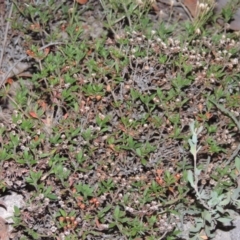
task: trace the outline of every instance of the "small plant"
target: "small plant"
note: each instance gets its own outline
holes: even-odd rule
[[[231,215],[232,210],[228,208],[231,204],[236,206],[236,201],[239,201],[237,195],[239,194],[237,189],[234,190],[234,196],[237,197],[235,200],[231,199],[231,194],[232,190],[223,189],[225,187],[220,185],[218,189],[214,189],[210,192],[203,188],[199,188],[199,176],[201,175],[202,169],[199,168],[197,164],[197,154],[200,150],[201,146],[197,148],[198,136],[204,128],[194,129],[194,122],[190,123],[190,124],[190,128],[193,138],[189,139],[190,151],[193,156],[194,168],[194,172],[188,169],[188,174],[187,178],[190,184],[194,190],[196,195],[196,199],[201,205],[203,209],[197,209],[193,210],[193,214],[198,215],[195,219],[195,227],[190,229],[190,232],[194,233],[199,232],[203,228],[206,236],[211,238],[215,236],[215,233],[213,233],[214,228],[215,229],[218,222],[222,223],[226,225],[230,224],[233,219]],[[197,239],[198,235],[200,238],[200,234],[194,234],[194,237],[191,239]]]
[[[40,171],[38,172],[30,171],[30,176],[26,178],[26,182],[27,182],[35,187],[36,190],[38,191],[43,187],[41,183],[40,185],[38,182],[40,179],[42,175],[42,172]]]
[[[25,207],[15,208],[14,231],[19,239],[117,239],[144,239],[148,240],[163,239],[213,239],[217,227],[229,224],[240,207],[239,196],[239,121],[239,56],[240,42],[235,33],[214,24],[213,1],[199,1],[195,14],[184,7],[187,1],[177,2],[169,6],[158,1],[142,0],[60,1],[15,1],[11,16],[3,16],[3,26],[9,26],[3,35],[0,61],[1,71],[5,73],[9,64],[20,61],[10,72],[12,77],[3,82],[0,92],[0,154],[1,168],[0,191],[2,195],[12,191],[18,192],[26,198]],[[193,225],[185,237],[184,225],[190,221]],[[230,10],[223,13],[226,22],[231,21]],[[26,70],[16,71],[22,64],[30,67]],[[192,21],[184,25],[185,16]],[[5,3],[7,11],[12,4]]]
[[[127,0],[122,1],[121,3],[115,0],[105,1],[107,0],[100,0],[101,4],[106,14],[107,23],[106,26],[109,27],[117,36],[117,32],[115,30],[115,25],[125,20],[126,19],[131,30],[132,30],[136,21],[140,21],[141,18],[144,17],[144,14],[151,5],[151,1],[147,0],[141,1],[142,2]]]
[[[215,1],[211,0],[202,0],[204,1],[199,1],[197,5],[196,16],[194,19],[194,25],[196,30],[199,29],[199,30],[203,27],[204,27],[206,23],[212,16],[213,8],[214,10]]]

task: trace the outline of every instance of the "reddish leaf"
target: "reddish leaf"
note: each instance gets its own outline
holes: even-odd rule
[[[26,52],[28,56],[29,54],[29,56],[34,58],[35,57],[35,53],[31,50],[27,50]]]
[[[38,119],[38,117],[36,113],[32,111],[30,111],[29,114],[32,118],[34,118]]]
[[[38,101],[39,107],[40,105],[45,112],[47,109],[47,103],[43,100],[40,100]]]
[[[206,116],[208,120],[212,117],[213,114],[209,112],[206,112],[205,116]]]
[[[85,4],[89,1],[87,0],[77,0],[78,3],[83,5],[84,4]]]
[[[7,83],[10,85],[12,85],[13,81],[13,79],[12,78],[8,78],[6,82]]]

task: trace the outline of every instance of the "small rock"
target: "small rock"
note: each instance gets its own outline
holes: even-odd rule
[[[3,202],[4,204],[5,205],[1,204],[0,209],[0,215],[8,224],[12,224],[13,222],[12,216],[13,218],[14,214],[14,206],[15,206],[19,208],[23,207],[24,203],[23,196],[14,192],[9,192],[11,193],[0,198],[0,202]],[[13,229],[11,228],[13,227],[9,226],[9,232]],[[1,220],[0,222],[0,228],[1,226]],[[1,233],[1,228],[0,231]],[[0,239],[2,239],[1,237]]]

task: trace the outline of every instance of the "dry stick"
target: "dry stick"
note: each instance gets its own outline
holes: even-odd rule
[[[3,59],[4,51],[6,45],[8,32],[10,23],[10,21],[7,21],[6,29],[5,30],[4,39],[3,43],[2,50],[0,58],[0,67],[1,69]],[[11,7],[9,13],[8,19],[10,19],[10,18],[12,14],[13,7],[13,3],[12,2]]]
[[[226,109],[221,105],[210,99],[208,100],[215,105],[220,111],[226,115],[231,118],[237,127],[240,133],[240,123],[233,114]],[[229,159],[225,164],[226,167],[236,156],[237,156],[239,151],[240,151],[240,143],[238,146],[232,154]]]

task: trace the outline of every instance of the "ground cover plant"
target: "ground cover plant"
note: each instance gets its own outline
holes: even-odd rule
[[[239,81],[240,73],[239,56],[240,42],[237,33],[227,30],[226,25],[231,19],[231,6],[218,15],[226,22],[225,26],[218,25],[212,1],[202,2],[194,19],[180,24],[169,16],[169,21],[161,20],[161,15],[153,21],[155,2],[149,1],[118,1],[112,0],[88,1],[27,1],[13,2],[13,12],[10,19],[12,36],[8,35],[10,43],[15,35],[19,35],[18,44],[27,51],[21,60],[29,65],[29,72],[2,80],[0,93],[1,99],[0,125],[1,195],[16,191],[23,195],[26,203],[22,208],[15,207],[13,230],[11,234],[12,239],[186,239],[212,239],[215,235],[215,230],[229,225],[240,209],[239,194],[240,151],[239,134],[240,129],[239,114]],[[185,223],[190,223],[188,237],[184,231]]]

